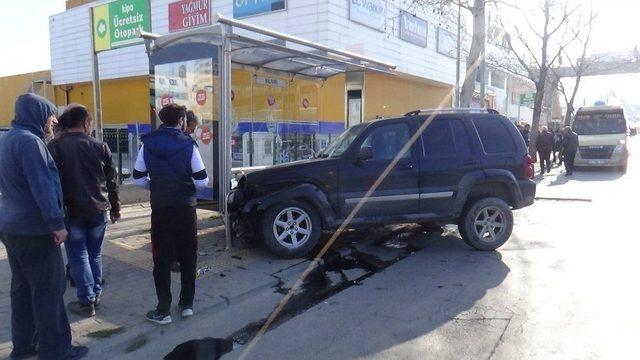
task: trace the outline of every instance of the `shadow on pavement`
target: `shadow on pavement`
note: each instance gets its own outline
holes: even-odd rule
[[[582,181],[586,182],[593,181],[612,181],[620,178],[625,175],[615,168],[601,167],[578,167],[574,172],[570,179],[578,181]]]
[[[376,321],[365,326],[377,325],[377,331],[370,331],[366,338],[367,346],[360,347],[367,349],[366,355],[373,355],[401,344],[426,335],[451,321],[491,321],[496,314],[475,313],[471,315],[465,314],[475,307],[476,303],[485,296],[488,290],[496,287],[504,281],[510,270],[502,260],[502,255],[498,252],[482,252],[471,250],[456,236],[449,235],[433,238],[423,250],[415,256],[412,262],[399,265],[393,275],[389,274],[387,283],[394,284],[388,290],[380,292],[377,302],[395,303]],[[383,297],[385,291],[392,297]]]
[[[498,286],[504,281],[510,271],[499,252],[481,252],[470,249],[455,233],[446,232],[442,235],[412,231],[408,236],[400,236],[408,245],[399,261],[379,267],[370,278],[350,279],[355,285],[320,301],[302,315],[290,319],[271,328],[250,355],[250,359],[275,358],[353,358],[377,355],[400,344],[421,338],[453,320],[491,321],[493,315],[481,313],[473,316],[468,314],[486,294],[488,290]],[[373,249],[364,249],[370,256],[362,261],[360,257],[356,257],[365,269],[373,261],[388,261],[383,249],[390,242],[388,237],[385,242],[373,244]],[[335,270],[329,267],[326,273],[330,275]]]

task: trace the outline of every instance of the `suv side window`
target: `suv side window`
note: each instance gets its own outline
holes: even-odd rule
[[[409,141],[411,132],[408,124],[402,123],[396,123],[377,127],[369,134],[360,147],[369,146],[372,148],[373,156],[372,160],[391,160],[397,155],[405,144]],[[403,156],[402,158],[411,158],[411,147]]]
[[[482,143],[484,150],[487,154],[504,153],[512,153],[516,151],[516,147],[513,141],[511,134],[499,118],[483,118],[479,119],[472,119]]]
[[[456,150],[451,127],[449,121],[441,120],[434,120],[425,130],[422,137],[424,153],[425,157],[430,158],[447,157],[456,155]]]

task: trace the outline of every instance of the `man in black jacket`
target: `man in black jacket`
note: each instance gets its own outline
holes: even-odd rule
[[[562,140],[563,142],[563,146],[564,160],[566,172],[565,176],[569,176],[573,175],[574,167],[574,163],[575,157],[579,147],[579,136],[573,131],[571,127],[568,126],[564,128],[564,132]]]
[[[133,172],[134,182],[139,186],[150,189],[152,214],[151,227],[154,266],[153,273],[158,301],[156,309],[148,312],[146,316],[147,320],[161,324],[171,323],[170,308],[172,300],[170,266],[174,258],[179,261],[181,272],[181,290],[178,304],[183,317],[192,316],[195,287],[197,248],[196,188],[206,187],[209,180],[195,141],[184,133],[186,107],[175,104],[170,104],[161,109],[158,115],[163,124],[160,128],[142,137],[143,145],[140,149]]]
[[[540,163],[541,169],[541,174],[542,176],[545,172],[549,173],[551,169],[551,165],[550,158],[554,143],[554,136],[549,132],[546,126],[542,128],[542,132],[538,136],[536,140],[536,146],[539,156]]]
[[[93,125],[91,115],[83,105],[74,105],[66,110],[58,120],[63,132],[49,143],[48,147],[59,169],[65,204],[67,211],[67,228],[70,236],[65,247],[71,275],[75,283],[78,300],[69,304],[69,311],[84,317],[95,316],[95,308],[99,306],[102,292],[102,269],[101,250],[106,227],[105,213],[109,211],[111,223],[115,223],[120,217],[120,206],[117,188],[117,177],[110,150],[106,144],[90,136]]]

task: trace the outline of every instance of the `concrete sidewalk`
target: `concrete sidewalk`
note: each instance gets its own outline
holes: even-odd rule
[[[86,320],[69,313],[74,343],[88,345],[91,352],[90,358],[99,358],[101,353],[116,348],[126,349],[145,333],[166,330],[145,321],[144,314],[156,306],[156,297],[152,274],[152,261],[150,245],[150,208],[148,204],[125,205],[122,214],[122,221],[114,225],[109,225],[103,247],[103,262],[106,282],[102,305],[95,317]],[[199,275],[196,284],[196,294],[194,309],[198,314],[216,312],[246,299],[253,293],[274,286],[280,281],[280,277],[295,276],[306,261],[277,259],[262,248],[224,250],[224,228],[216,212],[198,209],[199,240],[198,263]],[[11,349],[10,314],[10,282],[11,274],[5,249],[0,243],[0,325],[0,358],[7,358]],[[179,274],[172,274],[172,286],[175,302],[180,288]],[[65,296],[66,302],[73,301],[75,297],[75,288],[68,287]],[[179,320],[179,314],[174,309],[173,320]]]

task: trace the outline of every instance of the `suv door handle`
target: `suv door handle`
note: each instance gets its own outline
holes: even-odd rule
[[[467,160],[463,162],[464,167],[465,166],[469,166],[476,165],[479,163],[475,160]]]
[[[395,168],[398,170],[410,170],[414,169],[414,165],[412,164],[397,164]]]

